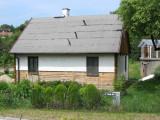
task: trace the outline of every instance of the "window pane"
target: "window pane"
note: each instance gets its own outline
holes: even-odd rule
[[[98,57],[87,57],[87,75],[90,76],[98,76],[99,75],[98,66]]]
[[[156,58],[156,52],[153,46],[151,49],[151,58]]]
[[[38,72],[38,57],[28,57],[28,71],[31,72]]]

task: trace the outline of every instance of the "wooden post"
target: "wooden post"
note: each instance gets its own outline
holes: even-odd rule
[[[14,78],[15,84],[17,81],[17,77],[16,64],[16,54],[14,54],[14,75],[15,73]]]
[[[20,62],[19,57],[17,57],[17,61],[18,69],[18,77],[17,75],[18,79],[18,84],[20,81]]]

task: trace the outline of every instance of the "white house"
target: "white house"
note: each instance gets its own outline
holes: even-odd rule
[[[114,80],[119,76],[124,75],[127,80],[128,78],[128,55],[129,49],[128,34],[123,30],[122,23],[119,19],[117,15],[109,15],[87,16],[68,16],[68,10],[64,9],[64,16],[57,17],[43,18],[37,18],[31,19],[28,25],[23,32],[19,38],[12,47],[11,51],[15,56],[15,63],[16,81],[24,79],[28,79],[33,81],[38,80],[43,81],[64,80],[74,80],[80,83],[85,84],[95,84],[97,87],[102,88],[112,87]]]

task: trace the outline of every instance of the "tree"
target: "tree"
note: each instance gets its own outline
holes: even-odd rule
[[[13,32],[15,28],[13,27],[15,26],[11,25],[4,24],[0,26],[0,29],[3,30],[11,30],[9,31]]]
[[[10,67],[12,65],[14,60],[13,59],[13,55],[9,53],[10,50],[12,46],[15,41],[16,40],[17,40],[19,36],[24,29],[28,23],[28,21],[27,21],[23,24],[22,24],[19,26],[15,28],[11,25],[4,24],[0,26],[0,29],[10,29],[13,34],[9,36],[4,37],[0,37],[0,66],[3,66],[5,71],[7,72],[9,66]]]
[[[121,18],[124,23],[125,28],[131,35],[130,37],[132,41],[131,40],[131,45],[133,45],[138,43],[142,37],[151,37],[151,39],[155,39],[153,40],[160,38],[160,14],[159,16],[160,8],[160,1],[158,0],[122,0],[120,6],[118,10],[118,14],[119,14]],[[135,50],[133,49],[138,47],[136,46],[131,46],[132,50]],[[137,40],[134,39],[136,38]]]

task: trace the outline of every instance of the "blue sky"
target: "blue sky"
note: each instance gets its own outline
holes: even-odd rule
[[[61,9],[66,7],[71,9],[71,14],[72,16],[85,15],[94,15],[109,14],[110,11],[114,11],[115,10],[119,7],[120,1],[121,0],[0,0],[0,24],[12,24],[15,26],[17,26],[21,24],[26,20],[30,19],[32,17],[48,17],[57,16],[61,15]]]

